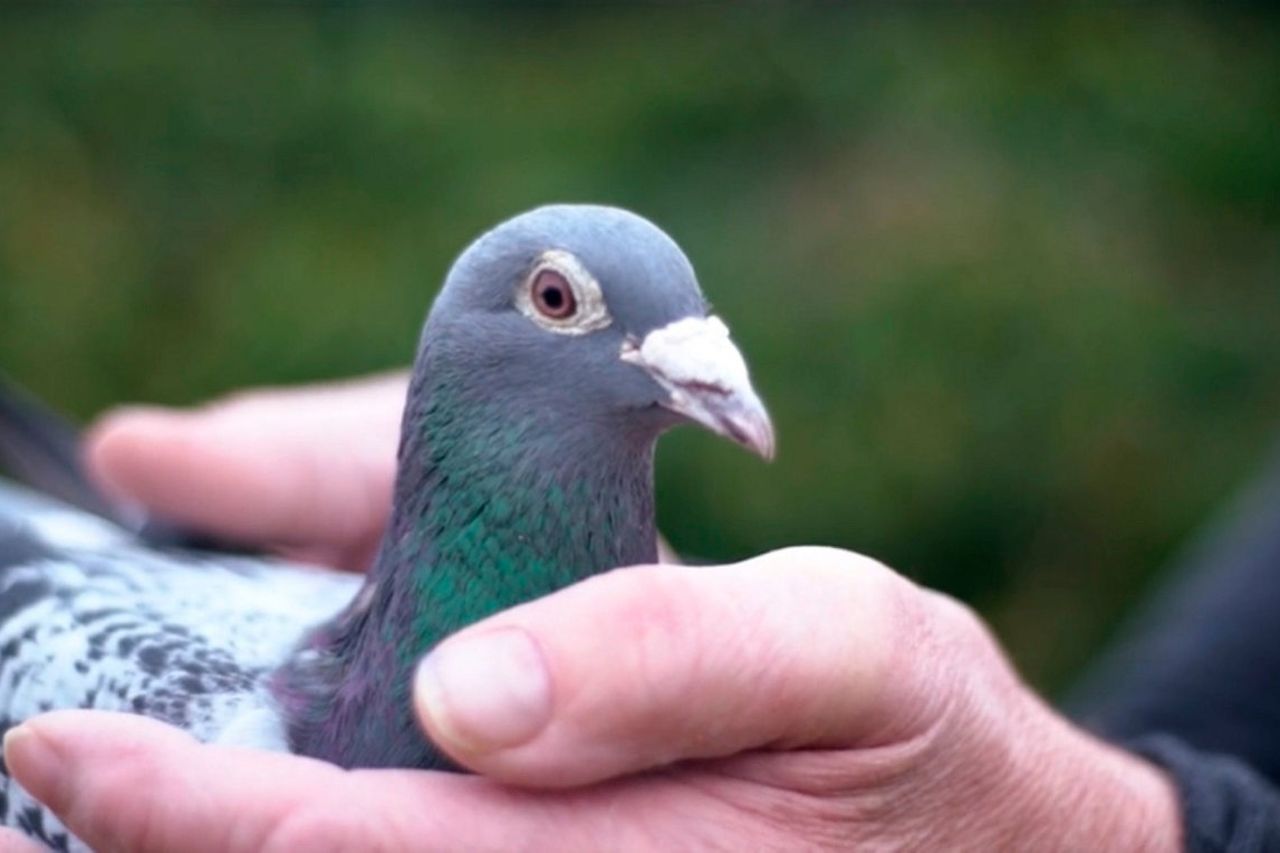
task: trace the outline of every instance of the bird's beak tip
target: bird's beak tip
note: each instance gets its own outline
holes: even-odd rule
[[[665,407],[748,449],[766,461],[772,461],[776,451],[775,432],[767,411],[751,385],[745,363],[739,351],[730,340],[727,328],[717,317],[687,317],[649,333],[642,342],[625,344],[621,358],[644,369],[670,394]]]
[[[776,454],[776,441],[774,429],[766,409],[758,399],[751,395],[752,399],[719,414],[713,429],[752,452],[766,462],[772,462]]]

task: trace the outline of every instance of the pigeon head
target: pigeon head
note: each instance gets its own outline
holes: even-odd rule
[[[608,427],[617,435],[650,442],[666,428],[685,421],[692,421],[769,459],[774,451],[773,430],[765,409],[751,385],[743,358],[730,340],[726,326],[710,312],[690,262],[672,239],[648,220],[618,208],[587,205],[551,205],[516,216],[481,236],[455,261],[426,325],[418,369],[437,379],[422,386],[427,394],[442,387],[515,417],[546,418],[557,435],[576,435],[571,424]]]
[[[410,713],[412,666],[437,642],[468,624],[609,569],[657,561],[652,452],[657,436],[679,422],[695,422],[768,458],[774,447],[772,426],[723,323],[709,313],[690,263],[675,243],[653,224],[631,213],[609,207],[556,205],[521,214],[479,237],[455,262],[425,324],[405,409],[395,496],[386,534],[362,591],[345,611],[310,635],[301,652],[276,675],[276,696],[288,711],[291,747],[345,766],[448,767],[448,761],[422,735]]]

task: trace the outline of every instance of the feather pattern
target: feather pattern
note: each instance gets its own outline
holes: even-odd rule
[[[656,560],[652,449],[661,432],[688,419],[769,456],[773,429],[722,326],[711,319],[689,262],[670,238],[646,220],[615,208],[556,204],[515,217],[479,238],[454,263],[424,327],[404,414],[391,519],[367,578],[175,544],[0,482],[0,729],[55,708],[90,708],[140,713],[179,727],[200,739],[287,750],[350,767],[449,767],[448,759],[425,737],[413,716],[410,689],[416,663],[444,637],[486,616],[617,566]],[[0,394],[0,433],[26,462],[33,484],[70,482],[71,490],[52,490],[82,507],[94,501],[75,460],[74,440],[42,441],[45,414],[30,402]],[[0,819],[57,848],[80,844],[1,769]],[[574,302],[562,290],[554,323],[539,315],[532,290],[548,257],[559,259],[552,285],[595,296],[594,314],[561,316],[558,307]]]
[[[284,725],[265,684],[266,676],[289,656],[306,630],[334,613],[351,599],[360,582],[355,576],[266,560],[147,548],[121,527],[0,481],[0,709],[0,730],[53,708],[87,708],[142,713],[183,728],[199,739],[284,750]],[[71,837],[6,774],[0,781],[0,818],[55,847],[67,847]]]

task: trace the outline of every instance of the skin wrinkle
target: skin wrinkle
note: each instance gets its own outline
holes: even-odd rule
[[[630,827],[649,843],[644,849],[742,849],[744,837],[751,837],[752,849],[758,849],[761,841],[759,829],[741,825],[746,812],[713,790],[696,784],[687,769],[675,775],[657,770],[641,777],[648,790],[641,788],[640,808],[630,798],[616,797],[615,806],[623,806],[621,823]],[[640,849],[620,845],[618,849]]]
[[[1054,843],[1063,847],[1071,846],[1071,838],[1105,838],[1116,849],[1144,851],[1166,849],[1158,840],[1168,837],[1168,816],[1174,819],[1175,838],[1181,831],[1176,815],[1163,815],[1160,808],[1173,802],[1171,782],[1159,772],[1133,773],[1131,764],[1138,760],[1078,729],[1066,721],[1051,714],[1038,697],[1028,693],[1022,697],[1027,750],[1011,754],[1021,764],[1010,769],[1012,773],[1034,774],[1052,784],[1025,787],[1010,794],[1019,804],[1019,810],[1007,809],[1006,837],[1029,843]],[[1065,813],[1081,816],[1065,826],[1058,824],[1059,836],[1053,837],[1042,828],[1055,825],[1054,816]],[[1131,803],[1131,809],[1117,810],[1114,803]]]
[[[686,802],[671,796],[673,789],[661,772],[637,775],[626,785],[614,779],[592,786],[572,795],[574,799],[561,804],[570,811],[579,808],[591,815],[585,826],[573,827],[582,831],[582,840],[565,832],[556,820],[563,815],[550,806],[546,809],[545,817],[552,830],[548,837],[557,838],[562,850],[600,850],[600,838],[609,838],[613,849],[630,850],[669,849],[673,842],[671,821]]]
[[[1050,771],[1056,757],[1049,745],[1060,742],[1053,731],[1043,731],[1043,720],[1050,718],[1029,691],[1025,690],[992,635],[971,610],[949,599],[935,597],[947,617],[957,620],[953,634],[966,643],[952,651],[962,659],[981,657],[994,663],[959,684],[953,692],[968,706],[962,713],[976,753],[986,755],[989,766],[985,774],[958,772],[959,784],[978,794],[979,802],[984,792],[995,816],[1017,812],[1012,804],[1026,801],[1028,790],[1025,786],[1010,787],[998,783],[1011,778],[1024,779]],[[1010,731],[1032,732],[1029,736],[1014,742],[1005,735]]]
[[[885,593],[881,598],[888,601],[888,628],[878,634],[885,655],[877,676],[872,682],[876,689],[895,698],[868,699],[868,707],[894,708],[897,713],[865,731],[856,746],[867,748],[913,739],[931,729],[954,710],[954,691],[939,687],[961,677],[964,669],[952,666],[953,651],[950,647],[953,638],[940,632],[933,619],[934,609],[920,596],[921,588],[880,565]]]
[[[856,761],[850,759],[847,749],[792,750],[784,754],[760,751],[747,753],[707,762],[708,769],[724,776],[783,791],[796,791],[817,796],[862,794],[867,791],[909,783],[917,768],[926,765],[934,753],[945,746],[949,733],[939,721],[923,732],[909,740],[873,747],[858,749]]]
[[[969,609],[941,595],[917,596],[927,630],[927,645],[934,653],[918,653],[916,658],[932,664],[922,683],[934,685],[933,694],[948,697],[933,713],[935,724],[930,738],[935,756],[922,756],[920,766],[931,771],[909,790],[908,803],[913,799],[922,805],[906,810],[906,814],[927,814],[931,808],[943,808],[950,816],[945,837],[926,838],[930,843],[954,847],[956,837],[999,838],[998,828],[990,825],[989,815],[1008,809],[1022,792],[996,790],[1015,748],[1004,735],[1015,730],[1006,703],[992,700],[994,696],[1004,697],[1014,683],[999,652]],[[975,658],[993,661],[996,667],[971,668],[962,663]],[[976,764],[956,764],[955,755],[982,756]],[[990,811],[975,805],[984,801],[991,803]],[[967,747],[956,748],[957,743],[968,743]]]
[[[802,821],[806,826],[811,824],[818,798],[802,795],[790,790],[769,787],[763,791],[759,785],[721,774],[709,767],[701,772],[692,772],[686,775],[682,782],[735,813],[765,820],[771,828],[808,837],[806,833],[798,832],[797,821]],[[793,799],[801,800],[799,804],[793,805]]]
[[[795,849],[795,838],[804,831],[795,824],[782,821],[777,814],[746,807],[720,790],[721,785],[699,786],[695,780],[686,780],[686,788],[692,788],[703,795],[703,801],[692,805],[701,806],[697,815],[691,818],[684,818],[668,831],[665,844],[656,845],[654,849],[670,849],[673,844],[687,843],[691,849],[725,850],[740,850],[744,848],[744,839],[749,838],[752,850],[778,850]],[[719,810],[713,817],[707,815],[705,809],[708,800]],[[764,828],[752,818],[766,820]]]
[[[923,732],[888,746],[858,751],[855,766],[873,772],[861,779],[849,775],[849,755],[836,752],[805,756],[811,767],[827,758],[844,762],[839,783],[834,790],[811,784],[807,786],[811,793],[820,795],[812,804],[832,806],[838,814],[842,806],[849,811],[844,818],[851,826],[904,825],[903,815],[935,813],[953,799],[957,790],[973,793],[975,783],[981,788],[989,777],[1004,778],[998,771],[967,780],[965,771],[952,769],[934,758],[948,755],[956,738],[973,736],[962,726],[952,725],[953,719],[970,720],[968,716],[945,711],[932,717],[933,723]],[[735,765],[739,774],[745,770],[757,782],[772,788],[778,796],[786,796],[803,782],[791,774],[782,785],[773,784],[767,776],[780,766],[764,757],[740,759]],[[924,614],[908,612],[897,620],[899,624],[920,624]],[[950,655],[934,656],[920,654],[919,649],[913,649],[908,660],[914,661],[946,659]],[[964,824],[973,812],[954,808],[956,813],[952,828]],[[721,772],[734,772],[735,761],[718,766]],[[984,739],[999,747],[1005,744],[997,737]],[[942,666],[937,668],[946,678],[953,669]],[[919,768],[929,768],[930,773],[921,780]],[[972,637],[974,625],[964,632]],[[906,840],[898,837],[894,844],[901,844]],[[870,839],[859,837],[858,841],[863,844]],[[922,826],[919,842],[925,838]],[[945,844],[947,839],[934,839]],[[785,757],[794,760],[793,754]]]
[[[718,765],[710,765],[701,773],[691,774],[686,781],[739,814],[764,821],[794,850],[794,838],[800,837],[829,849],[846,849],[852,841],[862,847],[877,838],[874,829],[889,811],[902,808],[910,788],[895,789],[871,786],[857,791],[805,791],[773,784],[766,780],[748,781],[740,776],[726,775]],[[755,821],[747,820],[748,826],[757,827]],[[898,838],[894,846],[900,848],[902,839]],[[756,827],[750,835],[754,838],[759,831]]]

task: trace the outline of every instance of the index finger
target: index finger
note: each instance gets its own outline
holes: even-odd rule
[[[95,850],[128,850],[132,853],[272,851],[377,850],[544,850],[667,849],[733,818],[733,805],[678,780],[651,778],[550,795],[510,788],[476,776],[413,770],[344,770],[323,762],[291,755],[199,743],[181,731],[142,717],[96,711],[66,711],[48,713],[25,723],[6,742],[6,758],[16,779],[62,819],[69,829]]]

